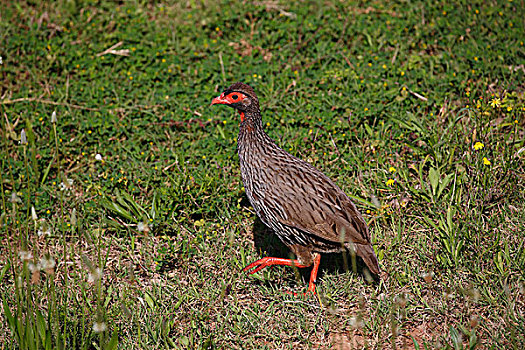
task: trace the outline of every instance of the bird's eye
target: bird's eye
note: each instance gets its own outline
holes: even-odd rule
[[[239,95],[236,94],[232,95],[232,99],[235,100],[239,99],[238,98],[238,96]]]

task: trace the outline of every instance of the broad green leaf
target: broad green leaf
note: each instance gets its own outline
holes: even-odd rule
[[[436,194],[436,191],[439,184],[440,176],[439,170],[435,168],[430,168],[429,173],[429,178],[431,186],[432,193],[435,197]]]
[[[116,348],[118,344],[118,334],[117,329],[115,329],[110,340],[106,346],[105,345],[105,350],[111,350],[116,349]]]

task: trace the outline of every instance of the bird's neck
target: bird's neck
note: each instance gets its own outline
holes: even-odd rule
[[[241,162],[248,161],[262,152],[266,152],[276,146],[274,141],[267,135],[263,129],[261,116],[259,110],[252,112],[245,112],[243,121],[241,122],[237,141],[238,151],[241,161]]]
[[[264,133],[262,125],[262,120],[261,116],[260,111],[249,111],[243,112],[239,111],[241,119],[240,128],[240,133],[260,133],[258,132]]]

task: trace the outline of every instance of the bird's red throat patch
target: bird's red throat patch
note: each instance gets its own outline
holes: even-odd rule
[[[239,111],[239,113],[241,121],[242,123],[245,119],[245,113],[241,111]]]

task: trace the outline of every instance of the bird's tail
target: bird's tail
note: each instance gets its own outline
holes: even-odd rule
[[[373,249],[371,245],[369,245],[355,244],[356,252],[356,254],[362,258],[372,273],[378,275],[380,274],[380,269],[379,265],[378,260]]]

